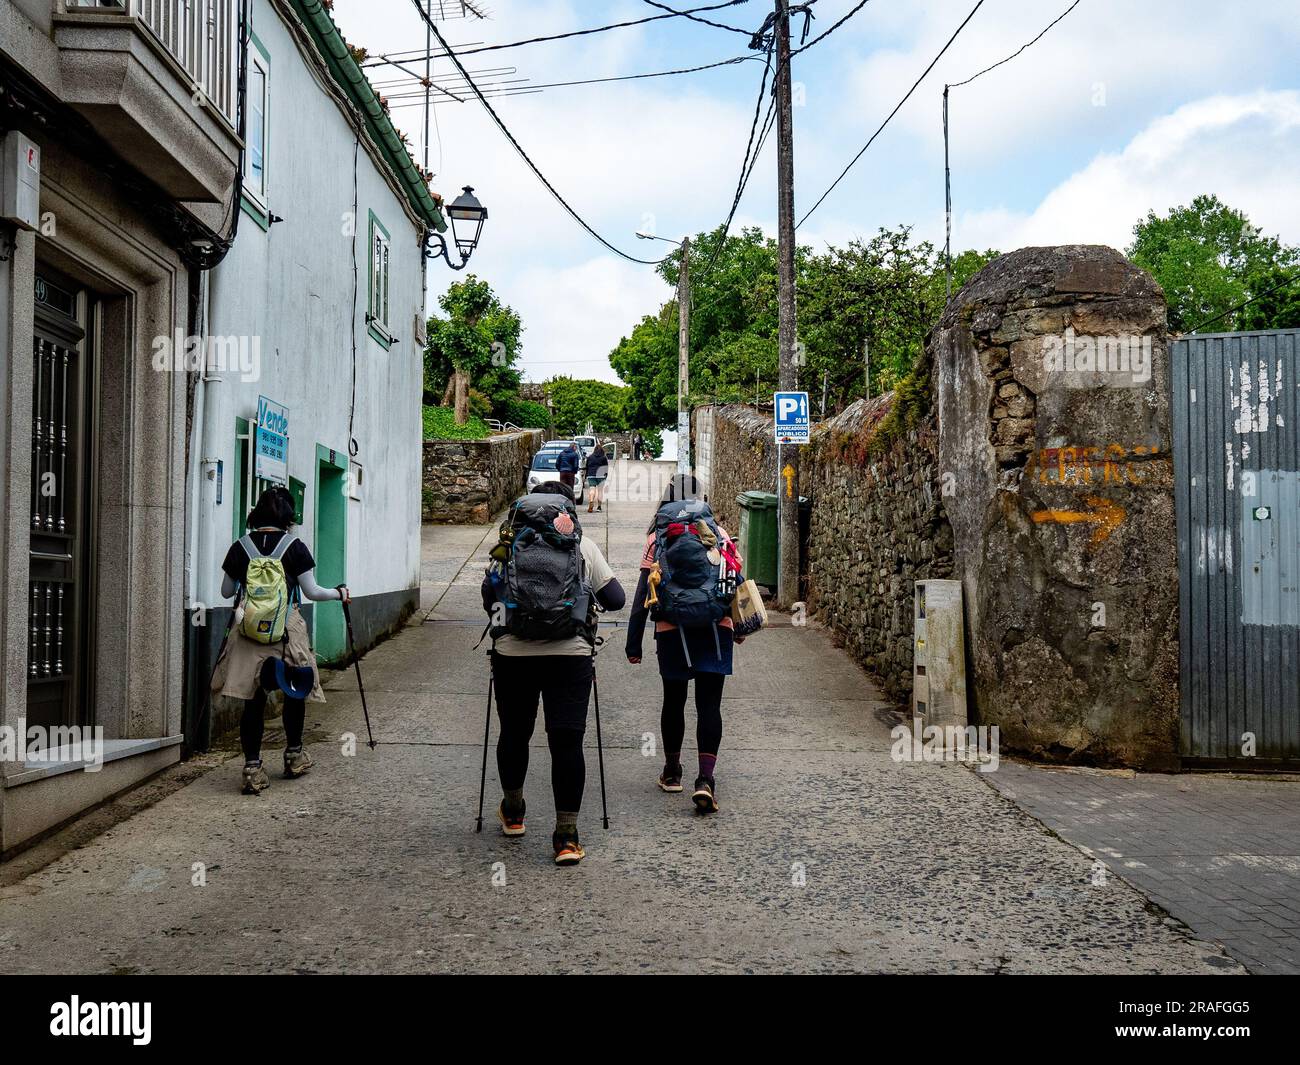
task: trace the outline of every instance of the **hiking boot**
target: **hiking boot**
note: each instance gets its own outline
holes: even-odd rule
[[[569,833],[554,832],[552,839],[555,855],[554,860],[556,865],[564,866],[578,864],[585,856],[585,852],[580,844],[576,831]]]
[[[670,793],[679,793],[683,791],[682,780],[682,769],[680,765],[665,765],[657,781],[659,787],[662,791]]]
[[[701,776],[695,780],[695,788],[692,798],[698,812],[702,815],[718,811],[718,805],[715,794],[715,784],[713,778]]]
[[[264,768],[262,762],[248,763],[244,766],[242,774],[242,792],[246,794],[255,795],[269,787],[269,777]]]
[[[284,776],[289,779],[299,777],[303,775],[314,766],[314,762],[305,748],[300,746],[296,748],[287,748],[284,753]]]
[[[525,835],[524,808],[521,806],[517,813],[513,812],[507,814],[504,799],[498,808],[498,817],[502,825],[503,836],[512,837],[519,837]]]

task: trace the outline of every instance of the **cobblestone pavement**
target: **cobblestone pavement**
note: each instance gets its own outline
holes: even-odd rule
[[[601,830],[594,730],[589,727],[587,792],[581,829],[589,858],[575,869],[556,869],[550,859],[549,759],[539,727],[527,787],[529,835],[518,841],[473,832],[487,683],[477,588],[492,528],[425,528],[425,614],[363,661],[371,715],[384,745],[349,756],[341,749],[344,732],[364,733],[352,674],[332,675],[326,705],[309,704],[308,736],[318,767],[302,781],[279,780],[259,798],[238,795],[240,760],[233,756],[96,837],[78,837],[34,871],[0,881],[0,972],[923,972],[1222,973],[1242,970],[1221,948],[1199,940],[1116,876],[1095,885],[1090,858],[1052,834],[962,766],[891,761],[888,709],[860,670],[818,630],[780,622],[739,647],[724,706],[725,733],[718,769],[720,814],[700,819],[687,798],[656,789],[659,686],[653,659],[634,668],[622,657],[617,615],[598,666],[611,830]],[[651,468],[619,466],[614,503],[583,520],[630,590],[650,508],[625,488]],[[489,811],[499,793],[493,765],[488,766]],[[272,733],[266,757],[279,759]]]
[[[1193,774],[1161,775],[1053,769],[1005,762],[988,779],[1001,792],[1067,840],[1086,850],[1204,938],[1217,942],[1255,973],[1300,973],[1300,781]]]

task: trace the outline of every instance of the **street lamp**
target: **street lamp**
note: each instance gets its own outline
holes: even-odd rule
[[[679,356],[677,422],[677,467],[680,474],[691,474],[690,437],[690,418],[688,406],[689,386],[689,322],[691,297],[689,275],[689,263],[690,243],[689,237],[684,237],[680,242],[636,230],[636,238],[647,240],[661,240],[678,246],[681,250],[678,284],[679,330]]]
[[[440,253],[452,270],[463,270],[478,244],[483,226],[488,216],[487,209],[473,196],[473,187],[465,186],[461,194],[445,210],[450,219],[453,239],[461,258],[459,265],[451,261],[446,239],[435,231],[431,233],[431,240],[436,238],[437,246],[426,253],[435,258]]]

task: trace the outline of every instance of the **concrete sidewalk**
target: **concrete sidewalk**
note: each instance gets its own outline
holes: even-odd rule
[[[540,727],[526,790],[530,835],[519,841],[473,831],[487,684],[478,585],[495,527],[425,529],[423,615],[363,661],[371,714],[382,747],[345,754],[345,734],[365,735],[352,674],[331,677],[327,705],[309,704],[308,736],[318,767],[302,781],[277,779],[262,797],[241,797],[237,756],[0,892],[0,970],[8,972],[929,972],[1222,973],[1242,970],[1221,948],[1198,940],[1116,876],[1094,884],[1091,858],[1056,837],[962,766],[891,761],[888,709],[860,670],[821,632],[780,619],[736,651],[737,673],[727,684],[718,782],[721,813],[701,819],[686,797],[657,790],[660,687],[653,659],[628,665],[616,616],[598,664],[611,830],[602,831],[594,729],[589,727],[586,799],[580,828],[589,856],[578,868],[559,870],[551,863],[549,761]],[[627,489],[646,469],[622,463],[606,513],[582,517],[630,593],[651,507]],[[489,762],[488,814],[500,794]]]

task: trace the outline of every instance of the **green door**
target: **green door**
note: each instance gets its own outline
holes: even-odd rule
[[[315,539],[313,544],[318,583],[328,588],[346,581],[346,538],[347,498],[345,488],[347,456],[317,444]],[[314,604],[314,648],[318,661],[324,663],[335,662],[344,658],[346,651],[346,631],[341,605],[335,601]]]

